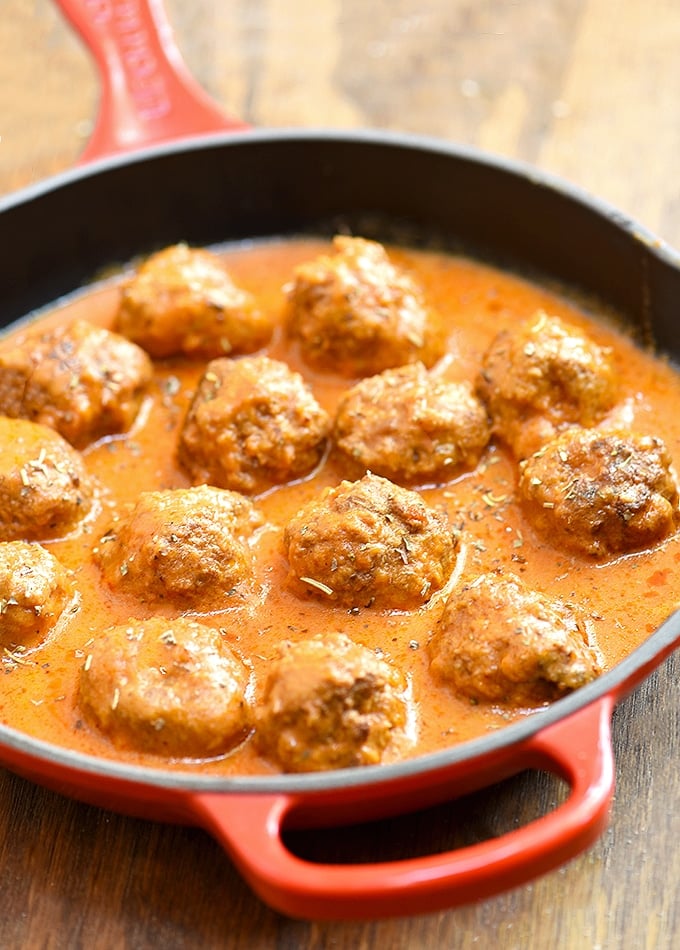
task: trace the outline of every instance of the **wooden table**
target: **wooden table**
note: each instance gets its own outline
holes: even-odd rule
[[[256,126],[381,127],[436,135],[525,160],[566,177],[615,204],[675,245],[680,247],[680,5],[672,0],[426,0],[368,4],[362,0],[193,0],[168,0],[168,10],[190,69],[217,100]],[[267,948],[494,948],[498,950],[628,948],[658,950],[680,945],[680,728],[677,699],[678,660],[672,657],[614,716],[618,785],[610,828],[586,854],[532,884],[474,906],[414,918],[376,922],[316,924],[285,919],[263,906],[250,892],[215,843],[204,832],[131,820],[69,801],[0,772],[0,944],[3,948],[216,947]],[[87,56],[48,0],[3,0],[0,41],[0,192],[5,193],[70,166],[87,138],[96,104],[98,84]],[[557,781],[527,774],[460,804],[327,839],[325,856],[363,853],[383,860],[509,827],[551,806],[561,793]]]

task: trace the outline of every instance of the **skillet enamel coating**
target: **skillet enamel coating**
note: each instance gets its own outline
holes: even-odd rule
[[[99,121],[83,160],[90,163],[0,201],[2,316],[4,326],[42,308],[91,279],[103,268],[179,240],[200,244],[309,232],[328,235],[342,226],[377,239],[443,245],[570,287],[618,310],[645,340],[680,358],[675,301],[680,299],[680,266],[675,252],[609,207],[537,171],[469,149],[411,136],[375,133],[252,131],[221,113],[186,74],[158,0],[58,0],[62,8],[87,41],[102,71],[103,87]],[[614,788],[614,766],[610,727],[613,708],[680,644],[680,613],[673,614],[641,647],[596,681],[521,722],[452,749],[392,765],[301,776],[219,778],[134,767],[59,748],[0,725],[0,762],[27,778],[78,799],[139,816],[201,825],[219,840],[257,894],[278,911],[305,918],[372,918],[429,912],[477,900],[518,885],[563,863],[594,842],[606,825]],[[570,784],[569,797],[555,811],[499,838],[437,855],[379,864],[328,865],[305,862],[288,851],[281,837],[285,828],[329,825],[388,816],[452,799],[527,768],[550,770]]]

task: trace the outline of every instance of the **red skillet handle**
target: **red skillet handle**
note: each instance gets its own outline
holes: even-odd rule
[[[230,117],[215,104],[190,75],[176,46],[160,0],[56,0],[64,13],[81,35],[95,59],[102,81],[99,111],[91,139],[79,159],[81,163],[155,144],[208,133],[248,128],[241,120]]]
[[[540,733],[521,748],[518,766],[549,769],[567,780],[571,788],[569,798],[555,811],[505,835],[455,851],[389,863],[346,865],[327,865],[307,862],[288,852],[281,839],[287,815],[304,801],[293,797],[254,794],[249,796],[197,795],[190,804],[199,822],[220,840],[256,893],[274,908],[293,917],[317,919],[357,919],[418,914],[449,908],[484,898],[519,885],[564,863],[594,842],[606,825],[614,787],[614,768],[610,729],[613,699],[608,696]]]

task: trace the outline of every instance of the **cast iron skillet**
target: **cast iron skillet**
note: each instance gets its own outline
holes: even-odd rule
[[[81,167],[0,202],[2,317],[6,324],[42,307],[91,279],[101,268],[180,240],[196,244],[306,232],[329,234],[341,226],[381,239],[444,244],[596,296],[623,314],[645,339],[680,357],[675,305],[680,296],[680,266],[671,250],[607,206],[536,171],[465,148],[409,136],[372,133],[253,131],[220,113],[186,73],[157,0],[60,0],[60,5],[85,38],[102,70],[103,88],[99,120]],[[636,651],[596,681],[524,721],[449,750],[390,766],[299,776],[223,778],[165,772],[99,760],[0,727],[0,761],[19,774],[78,799],[136,815],[202,825],[219,840],[258,895],[279,911],[306,918],[359,918],[423,913],[490,896],[558,866],[595,841],[606,824],[615,781],[610,726],[613,708],[680,644],[680,613],[675,613]],[[307,863],[289,852],[282,841],[283,828],[319,826],[385,817],[458,797],[527,768],[546,769],[567,780],[571,794],[557,810],[501,837],[442,854],[380,864],[328,865]]]

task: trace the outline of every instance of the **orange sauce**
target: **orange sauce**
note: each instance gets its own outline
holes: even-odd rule
[[[103,440],[84,451],[86,465],[101,486],[102,511],[75,536],[44,544],[75,574],[81,605],[41,647],[15,661],[5,653],[0,666],[0,719],[6,724],[61,746],[139,764],[229,775],[271,772],[273,767],[258,756],[249,740],[229,755],[208,761],[173,760],[116,749],[83,720],[75,700],[76,684],[89,641],[110,625],[150,615],[148,607],[104,585],[90,554],[109,524],[112,511],[149,489],[187,487],[190,481],[175,463],[177,433],[204,365],[176,359],[157,362],[154,387],[131,433]],[[199,619],[223,629],[227,639],[252,666],[256,690],[278,641],[340,630],[371,648],[378,648],[409,677],[414,702],[415,754],[434,750],[493,731],[533,711],[470,704],[431,678],[426,645],[443,607],[442,595],[415,612],[363,609],[351,612],[313,597],[301,599],[285,589],[286,565],[279,548],[283,526],[304,502],[346,475],[327,459],[315,473],[297,483],[275,489],[254,500],[267,519],[255,542],[256,562],[254,597]],[[586,611],[608,669],[651,634],[676,605],[674,578],[680,562],[680,536],[673,536],[652,550],[637,552],[603,564],[556,550],[535,536],[515,503],[516,465],[503,449],[492,442],[475,471],[464,473],[448,484],[422,489],[426,501],[446,508],[452,523],[463,531],[456,578],[462,582],[501,565],[549,595],[580,604]],[[612,347],[620,381],[620,400],[613,413],[633,430],[661,436],[680,465],[680,375],[669,363],[638,348],[614,323],[555,292],[468,259],[432,252],[391,249],[392,259],[415,275],[430,302],[443,313],[450,328],[448,355],[434,371],[454,380],[474,379],[483,352],[497,332],[542,308],[581,327],[600,344]],[[282,288],[296,264],[328,250],[319,240],[295,240],[228,248],[223,251],[235,281],[256,295],[263,307],[282,310]],[[39,319],[49,322],[68,322],[79,318],[111,328],[119,298],[115,278],[73,296]],[[355,382],[310,371],[280,329],[264,352],[287,363],[306,377],[320,403],[332,413],[340,394]],[[155,612],[173,615],[166,606]]]

